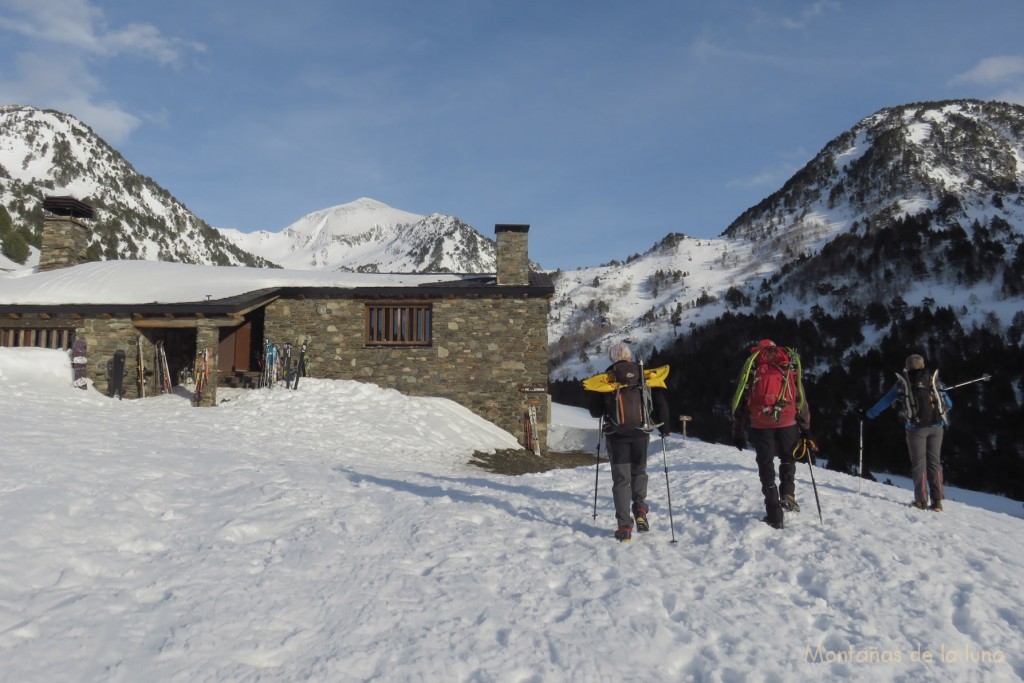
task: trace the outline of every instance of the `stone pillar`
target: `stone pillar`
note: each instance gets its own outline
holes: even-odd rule
[[[205,349],[209,349],[209,376],[203,398],[198,405],[204,407],[217,406],[216,393],[218,384],[219,342],[219,328],[209,321],[205,320],[198,320],[196,331],[196,344],[197,354]]]
[[[46,215],[44,221],[39,263],[39,271],[47,271],[77,265],[85,262],[90,230],[84,223],[72,216]]]
[[[497,245],[496,251],[497,273],[497,285],[502,286],[527,286],[529,282],[528,233],[529,225],[497,224],[495,228]]]

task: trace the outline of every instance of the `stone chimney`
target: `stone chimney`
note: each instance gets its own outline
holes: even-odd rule
[[[528,233],[530,225],[516,224],[497,224],[495,228],[497,245],[496,253],[497,269],[497,285],[502,286],[525,286],[529,284]]]
[[[46,197],[43,202],[44,214],[43,231],[39,264],[39,271],[47,271],[77,265],[86,261],[86,253],[91,230],[82,220],[91,220],[94,216],[92,208],[79,200],[66,196],[64,197]]]

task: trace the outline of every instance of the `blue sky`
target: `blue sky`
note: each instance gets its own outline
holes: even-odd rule
[[[735,217],[778,188],[831,139],[884,106],[965,97],[1024,102],[1024,3],[1019,0],[695,1],[528,0],[348,1],[178,0],[160,3],[129,0],[0,0],[0,102],[63,110],[83,120],[135,165],[213,226],[279,230],[307,213],[367,196],[409,212],[453,214],[492,238],[494,223],[530,223],[530,256],[548,269],[592,266],[643,251],[672,231],[708,238],[720,234]]]

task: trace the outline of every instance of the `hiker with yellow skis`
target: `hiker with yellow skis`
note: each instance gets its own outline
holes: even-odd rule
[[[602,432],[607,445],[613,480],[612,491],[615,506],[617,527],[614,536],[620,541],[630,541],[635,521],[638,532],[649,532],[648,507],[646,501],[648,484],[647,463],[650,432],[657,429],[663,438],[670,433],[668,404],[665,395],[663,377],[653,384],[649,383],[641,364],[634,362],[632,351],[626,343],[617,343],[610,348],[609,355],[612,364],[605,373],[584,381],[584,388],[594,392],[590,407],[590,414],[601,419]]]

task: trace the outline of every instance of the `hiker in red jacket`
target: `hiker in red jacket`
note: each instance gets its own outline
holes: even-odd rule
[[[807,432],[810,422],[809,411],[803,389],[799,356],[795,350],[777,346],[772,340],[764,339],[750,349],[751,353],[741,371],[732,403],[734,445],[742,451],[746,448],[748,434],[750,444],[754,447],[766,510],[765,521],[774,528],[782,528],[784,524],[784,509],[795,512],[800,509],[795,497],[795,459],[793,450],[802,434]],[[776,480],[774,462],[776,456],[780,461],[778,486]],[[747,396],[746,401],[742,401],[745,392]]]

